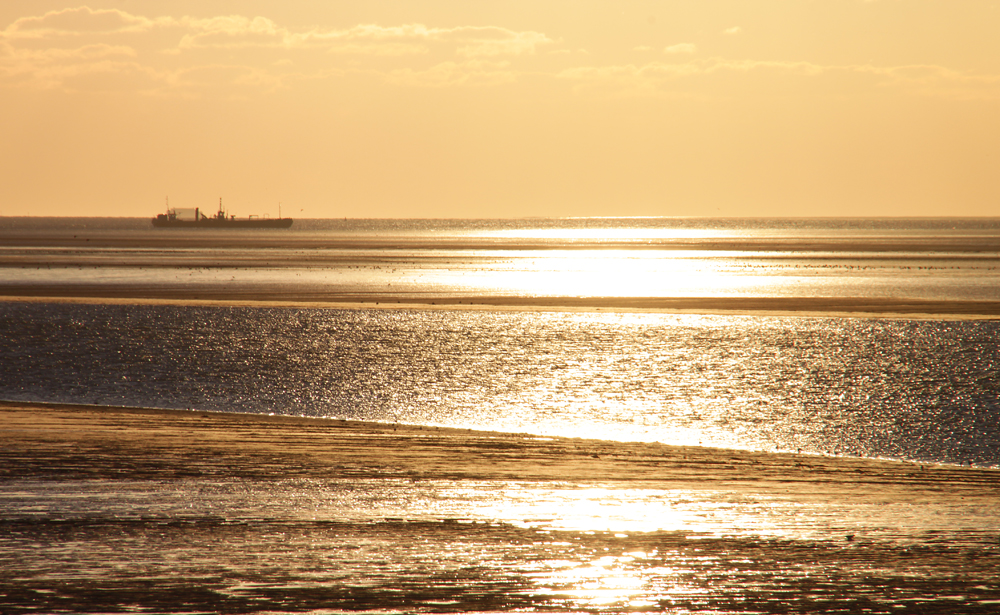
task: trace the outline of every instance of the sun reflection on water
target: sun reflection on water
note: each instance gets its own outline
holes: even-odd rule
[[[485,493],[479,489],[456,488],[442,490],[442,497],[452,501],[476,501],[476,505],[466,512],[473,517],[496,520],[522,527],[556,531],[587,532],[614,532],[625,538],[634,533],[679,532],[696,536],[779,536],[789,538],[813,537],[831,532],[830,528],[816,526],[816,518],[799,518],[803,506],[758,494],[750,498],[735,491],[653,488],[647,489],[625,488],[618,485],[559,485],[512,482],[493,486]]]
[[[749,275],[744,266],[737,262],[735,254],[699,251],[623,250],[551,250],[537,252],[514,259],[497,259],[487,268],[473,268],[463,271],[460,277],[447,272],[438,272],[441,285],[458,285],[467,291],[534,296],[595,296],[618,297],[682,296],[714,296],[722,294],[739,294],[768,285],[783,284],[784,280],[771,276]]]
[[[18,558],[15,568],[64,594],[73,590],[82,595],[97,580],[133,578],[152,579],[161,587],[210,587],[208,599],[255,606],[238,612],[318,612],[332,604],[351,604],[358,611],[510,612],[565,611],[602,612],[744,612],[749,600],[761,613],[787,613],[794,594],[801,613],[821,602],[834,605],[845,597],[948,604],[956,583],[990,601],[997,597],[995,531],[948,532],[927,513],[934,507],[906,508],[907,520],[885,504],[884,485],[870,488],[866,498],[793,497],[786,499],[757,490],[677,488],[628,489],[626,484],[559,484],[524,481],[295,480],[251,483],[223,479],[207,484],[191,481],[70,481],[55,483],[20,481],[5,499],[5,507],[25,521],[11,524],[17,533],[3,545]],[[131,601],[135,595],[110,583],[109,594]],[[982,529],[982,506],[966,507]],[[45,528],[74,540],[53,540],[38,528]],[[846,530],[859,538],[845,541]]]
[[[535,580],[543,587],[565,588],[556,591],[571,596],[579,603],[597,606],[625,603],[635,606],[652,604],[642,599],[634,603],[631,598],[646,586],[646,577],[630,565],[636,558],[630,554],[621,556],[603,556],[583,565],[572,562],[566,562],[554,567],[550,572],[537,575]],[[553,590],[546,591],[553,594]]]
[[[546,562],[542,570],[532,576],[538,587],[536,594],[542,595],[570,597],[577,606],[586,608],[614,606],[627,609],[645,609],[665,601],[670,601],[681,596],[688,597],[706,594],[707,589],[685,581],[686,577],[697,573],[696,569],[684,566],[684,558],[671,554],[662,554],[655,550],[649,552],[639,551],[627,552],[620,555],[599,556],[589,561],[554,560]],[[664,559],[671,561],[673,565],[661,565]]]
[[[477,236],[492,237],[560,240],[564,241],[581,240],[606,240],[611,241],[653,239],[702,239],[734,234],[730,231],[726,232],[705,228],[662,228],[625,227],[611,228],[604,227],[600,228],[534,228],[491,231],[476,233]]]

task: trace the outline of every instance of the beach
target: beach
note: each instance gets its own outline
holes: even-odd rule
[[[0,524],[0,598],[7,612],[187,612],[502,611],[517,610],[743,612],[994,612],[1000,602],[1000,545],[995,523],[1000,507],[1000,471],[876,460],[574,439],[312,418],[47,404],[3,403],[0,487],[6,512]],[[542,503],[521,509],[526,499]]]

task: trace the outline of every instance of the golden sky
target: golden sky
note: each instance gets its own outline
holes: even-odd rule
[[[152,216],[165,206],[215,208],[220,196],[233,214],[266,213],[302,217],[374,217],[964,215],[1000,214],[1000,2],[967,0],[672,0],[653,1],[331,0],[123,0],[81,4],[43,0],[3,0],[0,4],[0,215]]]

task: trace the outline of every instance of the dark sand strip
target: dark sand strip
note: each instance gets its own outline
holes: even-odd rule
[[[326,257],[320,251],[387,251],[391,253],[420,250],[502,250],[516,252],[539,250],[688,250],[790,253],[875,254],[882,253],[901,254],[905,253],[996,256],[1000,251],[1000,236],[927,237],[891,233],[845,241],[844,237],[747,237],[634,239],[582,238],[567,240],[562,238],[538,239],[519,237],[413,237],[405,235],[328,235],[323,232],[280,232],[234,233],[229,230],[200,229],[181,232],[150,228],[130,233],[93,229],[77,229],[59,232],[0,232],[0,247],[23,248],[53,248],[126,250],[131,249],[216,249],[220,248],[287,249],[318,251],[306,257]]]
[[[341,293],[294,287],[231,289],[213,287],[197,289],[156,286],[65,285],[59,286],[25,285],[1,285],[0,301],[17,301],[99,303],[155,303],[185,305],[215,305],[232,306],[342,308],[425,308],[561,311],[594,311],[769,315],[829,315],[851,317],[913,318],[928,319],[1000,319],[1000,301],[951,301],[896,298],[820,297],[616,297],[515,296],[441,296],[437,295]]]

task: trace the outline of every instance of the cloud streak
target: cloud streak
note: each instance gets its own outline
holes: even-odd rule
[[[841,90],[844,95],[852,91],[870,91],[874,88],[900,88],[925,96],[973,99],[1000,99],[1000,75],[981,75],[965,73],[936,65],[908,65],[881,67],[870,65],[826,65],[797,61],[784,61],[730,60],[718,58],[679,63],[651,62],[640,65],[623,65],[576,67],[560,71],[558,78],[574,82],[580,87],[611,88],[636,92],[655,92],[676,91],[684,87],[697,88],[690,82],[700,77],[714,77],[726,74],[741,74],[757,78],[773,77],[815,81],[830,78],[838,79],[851,78],[867,80],[870,85],[860,90]]]
[[[972,99],[1000,99],[1000,76],[961,72],[937,65],[822,65],[810,62],[692,57],[700,51],[692,42],[662,46],[662,59],[641,64],[569,65],[582,54],[570,54],[559,42],[538,31],[474,25],[436,27],[418,23],[391,25],[368,23],[341,28],[290,28],[263,16],[223,15],[208,17],[136,15],[120,9],[98,9],[82,6],[19,18],[0,31],[0,88],[62,89],[68,91],[107,90],[190,96],[228,91],[274,91],[304,80],[330,80],[361,73],[394,87],[440,87],[495,86],[517,82],[525,73],[576,89],[661,94],[724,95],[725,88],[741,88],[760,81],[785,79],[794,92],[809,93],[811,85],[827,81],[840,85],[842,96],[893,88],[917,95]],[[633,51],[652,51],[653,47],[640,46]],[[740,33],[736,25],[724,33]],[[741,78],[727,81],[727,75]]]
[[[696,47],[694,44],[686,43],[682,43],[669,46],[664,49],[664,52],[668,54],[692,54],[696,52]]]
[[[156,20],[130,14],[117,9],[92,9],[86,6],[47,12],[40,16],[28,16],[17,19],[0,33],[3,38],[10,40],[62,38],[86,36],[146,32],[158,25],[169,25],[169,18]]]
[[[150,18],[131,14],[117,9],[93,9],[86,6],[47,12],[43,15],[19,18],[0,32],[0,38],[10,41],[70,39],[83,37],[144,34],[157,29],[178,31],[180,36],[176,46],[180,49],[289,48],[314,48],[353,44],[358,49],[372,48],[355,45],[359,42],[397,44],[402,41],[413,43],[445,43],[453,45],[459,54],[466,56],[488,56],[534,54],[539,47],[555,42],[542,33],[531,31],[517,31],[491,26],[462,26],[450,28],[432,28],[419,23],[385,27],[377,24],[361,24],[345,29],[314,29],[295,31],[281,26],[272,20],[261,16],[224,15],[207,18],[167,17]]]
[[[189,77],[207,71],[223,83],[241,84],[256,83],[269,88],[280,87],[287,76],[343,74],[330,68],[346,55],[364,62],[397,57],[396,66],[371,68],[355,65],[354,70],[381,72],[387,82],[397,84],[485,84],[509,82],[517,73],[498,62],[502,59],[530,56],[556,43],[543,33],[488,26],[431,27],[421,24],[389,25],[361,24],[348,28],[317,28],[294,30],[262,16],[222,15],[205,18],[181,17],[147,17],[116,9],[94,9],[84,6],[19,18],[0,31],[0,86],[76,89],[82,87],[81,76],[104,72],[122,66],[126,73],[143,73],[143,91],[149,91],[149,77],[159,84],[161,94],[176,89],[189,90],[207,82]],[[233,66],[232,53],[246,62],[241,69],[218,71],[212,67]],[[107,56],[129,57],[128,64],[108,64]]]

